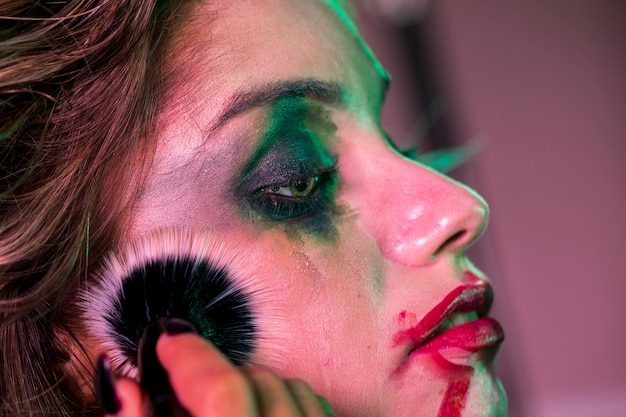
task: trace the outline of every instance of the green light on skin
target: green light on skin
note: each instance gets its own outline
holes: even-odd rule
[[[366,43],[360,34],[359,30],[342,5],[340,0],[323,0],[337,15],[359,44],[370,61],[375,70],[381,78],[388,84],[391,80],[391,76],[384,68],[376,58],[372,50]]]
[[[291,145],[290,150],[294,151],[289,157],[300,159],[304,164],[318,158],[317,166],[311,166],[312,169],[333,163],[333,158],[329,155],[324,146],[331,147],[329,142],[334,136],[337,129],[336,125],[332,122],[330,112],[324,109],[322,105],[298,96],[290,96],[273,102],[269,113],[266,117],[263,137],[261,138],[260,143],[253,155],[243,168],[243,177],[249,175],[260,162],[272,149],[276,149],[297,132],[306,132],[315,139],[307,142],[308,147]]]
[[[323,4],[329,8],[328,12],[332,14],[337,20],[337,24],[341,26],[349,43],[344,46],[345,53],[343,55],[345,68],[344,75],[349,77],[341,81],[346,83],[346,93],[344,98],[351,115],[362,128],[383,134],[383,130],[380,125],[380,116],[386,94],[390,84],[391,77],[376,58],[373,52],[361,36],[357,27],[351,17],[353,15],[343,6],[346,2],[338,0],[324,0]]]
[[[332,114],[319,103],[299,96],[287,96],[272,103],[265,121],[264,133],[256,150],[244,168],[243,182],[244,201],[249,202],[244,205],[246,216],[259,226],[265,225],[270,228],[280,225],[291,239],[302,240],[303,233],[325,242],[334,241],[337,234],[332,220],[339,212],[334,203],[335,186],[334,175],[320,174],[320,182],[309,198],[293,198],[275,196],[280,202],[275,207],[267,197],[260,196],[254,190],[271,186],[289,188],[287,182],[294,183],[310,176],[317,177],[316,171],[322,171],[335,165],[335,159],[328,153],[324,142],[331,140],[334,136],[337,129],[330,119]]]

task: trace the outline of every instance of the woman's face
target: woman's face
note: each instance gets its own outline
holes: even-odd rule
[[[321,1],[270,0],[266,1],[208,2],[194,10],[192,20],[176,38],[177,64],[185,81],[167,102],[160,124],[155,159],[132,217],[129,240],[164,226],[209,229],[214,236],[237,247],[250,265],[248,286],[259,321],[259,336],[253,364],[270,368],[285,378],[302,378],[329,401],[340,416],[467,416],[504,415],[504,393],[493,372],[493,359],[502,334],[496,323],[482,318],[490,304],[490,288],[464,255],[464,248],[481,234],[486,224],[488,210],[483,200],[467,188],[394,152],[379,123],[387,77],[340,10]],[[453,326],[437,339],[431,336]]]

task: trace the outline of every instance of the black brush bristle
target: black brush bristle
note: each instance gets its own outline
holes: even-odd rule
[[[112,311],[117,313],[104,318],[111,326],[118,345],[127,359],[133,367],[137,367],[137,352],[140,339],[147,325],[160,317],[175,317],[184,319],[195,325],[201,335],[209,340],[236,365],[244,365],[250,358],[254,350],[254,335],[256,330],[250,305],[249,295],[234,285],[225,268],[217,267],[207,261],[185,257],[149,261],[144,265],[136,268],[123,280],[119,294],[115,297]]]
[[[267,287],[268,275],[255,256],[242,256],[242,244],[235,239],[221,239],[207,231],[174,227],[159,229],[127,241],[109,253],[92,275],[88,285],[81,293],[79,307],[91,345],[106,353],[110,360],[112,369],[119,375],[138,378],[138,347],[145,328],[152,322],[162,317],[179,318],[192,323],[201,335],[210,341],[234,363],[243,366],[281,362],[283,353],[282,346],[287,346],[288,328],[283,320],[285,316],[280,304],[275,302],[274,290]],[[271,342],[268,346],[268,329],[271,329]],[[265,354],[260,356],[261,345]],[[280,338],[285,343],[275,343]],[[274,350],[267,350],[270,344]]]

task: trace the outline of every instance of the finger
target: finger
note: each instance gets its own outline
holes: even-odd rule
[[[269,371],[260,369],[249,369],[244,371],[252,383],[255,394],[257,404],[261,416],[266,417],[291,417],[300,416],[299,408],[287,384],[279,377],[275,374]]]
[[[337,417],[336,413],[335,413],[327,399],[318,395],[318,399],[325,413],[324,416],[329,417]]]
[[[290,379],[285,382],[289,388],[293,397],[296,401],[304,417],[336,417],[336,415],[328,402],[325,398],[316,395],[309,385],[304,381],[297,379]]]
[[[104,414],[108,416],[115,416],[138,417],[142,417],[142,391],[138,384],[134,381],[123,378],[119,379],[114,377],[111,371],[110,362],[106,355],[102,354],[98,359],[95,378],[95,389],[96,399]]]
[[[164,330],[168,319],[164,318],[160,318],[149,324],[144,330],[138,349],[138,362],[140,378],[140,386],[149,399],[150,404],[148,414],[154,417],[190,417],[189,413],[184,408],[178,400],[172,388],[168,374],[157,357],[156,346],[157,342]],[[194,329],[186,322],[179,322],[178,326],[185,325],[187,330]]]
[[[120,404],[120,408],[116,416],[121,417],[139,417],[143,416],[143,400],[144,398],[141,389],[137,383],[129,379],[122,378],[116,381],[116,391]]]
[[[157,356],[168,373],[171,384],[181,404],[194,416],[254,416],[254,394],[251,386],[242,372],[233,365],[214,347],[207,341],[194,334],[185,333],[177,335],[164,334],[157,343]]]

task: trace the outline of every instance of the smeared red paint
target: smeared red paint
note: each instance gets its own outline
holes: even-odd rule
[[[403,321],[406,317],[407,312],[406,310],[402,310],[404,311],[400,312],[399,317],[398,316],[399,321]]]
[[[487,317],[456,326],[433,338],[419,348],[419,352],[423,353],[431,351],[439,351],[443,349],[454,347],[460,348],[469,352],[475,352],[500,343],[503,339],[504,335],[503,331],[499,323],[492,318]]]
[[[483,282],[486,280],[483,278],[481,278],[472,272],[472,271],[467,270],[463,272],[463,276],[464,282],[468,283],[469,284],[475,284],[479,282]]]
[[[412,361],[430,358],[444,373],[448,383],[439,412],[437,417],[460,417],[466,402],[474,369],[470,365],[455,364],[443,356],[451,353],[456,356],[455,349],[461,349],[470,355],[480,351],[487,355],[495,355],[496,348],[504,337],[503,330],[497,321],[486,316],[492,303],[493,294],[489,283],[467,270],[463,275],[463,284],[453,290],[415,325],[407,328],[410,312],[403,310],[397,315],[397,322],[401,330],[395,333],[392,339],[392,347],[401,346],[410,349],[405,360],[395,369],[391,376],[395,378],[401,376]],[[457,313],[468,313],[474,311],[479,315],[478,319],[454,326],[438,334],[443,322]]]
[[[394,336],[392,342],[394,347],[406,343],[410,343],[415,346],[420,346],[427,340],[438,325],[445,320],[445,318],[455,313],[477,311],[479,315],[483,315],[487,313],[490,307],[492,299],[492,293],[491,288],[487,282],[480,281],[472,285],[461,285],[453,290],[439,303],[430,311],[426,315],[418,324],[410,328],[398,331]],[[399,322],[407,315],[406,311],[402,311],[398,317]]]
[[[408,311],[404,310],[399,313],[398,318],[397,320],[399,325],[401,325],[405,322],[407,314],[407,312]]]
[[[474,370],[471,366],[465,365],[456,364],[449,361],[445,358],[438,352],[433,352],[430,356],[434,363],[442,369],[450,379],[457,380],[471,377],[474,372]]]
[[[400,328],[414,327],[417,323],[417,315],[413,312],[411,312],[404,310],[398,314],[397,323]]]
[[[405,346],[410,349],[405,360],[394,371],[393,376],[400,376],[414,357],[425,354],[442,351],[449,348],[458,348],[470,352],[476,352],[499,344],[504,338],[503,330],[497,321],[489,317],[485,317],[455,326],[440,334],[435,335],[437,328],[447,318],[457,313],[476,311],[481,317],[487,314],[492,302],[492,291],[488,283],[484,281],[479,281],[473,285],[462,285],[454,289],[439,303],[415,326],[398,331],[392,338],[392,347]],[[409,313],[403,310],[398,316],[398,323],[405,321]]]
[[[445,359],[438,353],[432,353],[432,360],[440,367],[445,370],[447,374],[451,379],[446,391],[437,417],[460,417],[466,401],[470,385],[471,378],[474,373],[474,369],[470,366],[454,364]]]
[[[444,397],[444,400],[438,414],[438,417],[460,417],[465,404],[470,383],[470,377],[455,381],[454,381],[449,384]]]
[[[463,284],[452,291],[414,326],[406,328],[409,312],[403,311],[398,314],[397,322],[401,329],[392,337],[392,347],[407,346],[411,349],[406,358],[391,375],[397,377],[403,373],[413,360],[418,360],[419,357],[432,359],[434,363],[443,370],[449,382],[437,417],[460,417],[466,402],[474,369],[470,366],[452,363],[443,356],[454,351],[449,349],[461,349],[469,353],[481,351],[487,354],[495,354],[495,348],[504,338],[503,330],[497,321],[486,316],[491,306],[493,295],[489,284],[469,271],[464,273]],[[443,322],[457,313],[467,313],[474,311],[478,313],[478,319],[452,327],[439,334],[437,332]]]

